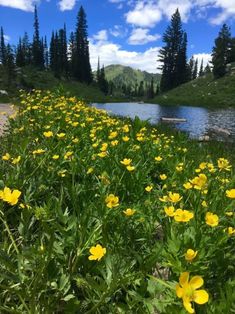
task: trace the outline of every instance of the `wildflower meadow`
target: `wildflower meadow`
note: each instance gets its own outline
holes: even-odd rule
[[[187,138],[165,133],[145,122],[108,116],[107,112],[90,107],[75,98],[62,96],[48,92],[35,91],[30,94],[22,93],[18,114],[10,119],[9,133],[1,138],[0,189],[0,313],[128,313],[139,314],[151,313],[173,314],[196,313],[220,314],[235,313],[235,177],[232,162],[223,156],[217,157],[210,154],[203,154],[200,148],[193,155]]]

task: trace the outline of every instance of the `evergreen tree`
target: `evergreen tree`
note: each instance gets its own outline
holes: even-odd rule
[[[66,27],[64,24],[64,28],[59,30],[58,35],[58,57],[58,61],[59,71],[60,75],[62,75],[66,77],[68,76],[68,59],[67,42]]]
[[[144,95],[144,83],[145,82],[141,81],[138,88],[138,95],[139,97],[143,97]]]
[[[27,33],[26,31],[22,39],[22,49],[25,60],[25,65],[29,65],[32,64],[32,46],[29,41],[29,38]]]
[[[147,89],[147,98],[152,99],[153,99],[155,95],[154,88],[154,83],[153,78],[152,76],[150,84]]]
[[[4,66],[6,62],[6,48],[4,36],[4,32],[2,27],[1,26],[0,35],[0,64],[1,62]]]
[[[196,59],[194,66],[192,78],[193,80],[197,78],[198,74],[198,59]]]
[[[159,95],[160,93],[160,88],[159,84],[157,84],[156,91],[155,95]]]
[[[229,62],[235,62],[235,38],[232,38],[231,41],[231,48],[229,56]]]
[[[44,66],[44,52],[43,43],[40,39],[39,30],[39,24],[37,11],[37,7],[35,5],[34,16],[34,31],[32,47],[32,57],[33,65],[37,67],[43,68]]]
[[[75,37],[73,32],[71,32],[69,41],[68,56],[68,70],[71,75],[73,75],[75,66],[76,59],[75,54],[76,50],[75,43]]]
[[[47,39],[45,35],[44,42],[44,56],[45,68],[48,69],[49,67],[49,52],[48,50]]]
[[[194,56],[192,56],[189,61],[188,71],[188,75],[189,81],[192,80],[193,80],[194,69],[195,65],[195,61]]]
[[[15,78],[16,77],[15,66],[14,54],[12,49],[10,45],[9,44],[6,46],[5,55],[5,66],[7,77],[7,81],[8,87],[11,86],[12,82]]]
[[[232,41],[230,29],[226,24],[224,24],[221,29],[218,36],[215,40],[215,45],[213,48],[212,56],[213,72],[215,78],[219,78],[225,75],[226,73],[226,65],[230,62],[231,58],[230,56],[231,52],[230,53],[231,49]]]
[[[100,76],[100,59],[98,56],[97,70],[96,76],[96,80],[99,86]]]
[[[203,60],[204,59],[202,59],[199,72],[199,77],[203,76],[204,74]]]
[[[101,91],[106,95],[108,94],[109,89],[109,85],[107,79],[106,81],[105,73],[104,64],[102,68],[101,68],[99,77],[98,81],[98,85]]]
[[[81,5],[79,12],[78,11],[77,24],[75,36],[75,48],[74,63],[73,76],[79,81],[89,84],[92,82],[92,74],[89,57],[89,44],[88,40],[86,15],[84,10],[82,6]]]
[[[209,64],[208,62],[204,70],[204,74],[208,74],[211,73],[211,68]]]
[[[178,8],[171,18],[171,22],[163,36],[163,41],[165,45],[160,51],[159,59],[163,64],[161,68],[162,69],[161,86],[161,91],[166,91],[171,89],[186,81],[187,73],[186,55],[187,45],[187,38],[186,33],[182,30],[182,26],[180,14]]]
[[[26,62],[24,52],[22,41],[21,36],[19,39],[19,42],[16,49],[16,66],[21,67],[22,67],[26,65]]]

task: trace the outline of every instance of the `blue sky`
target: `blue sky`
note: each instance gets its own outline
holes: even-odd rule
[[[231,28],[235,36],[235,29],[234,25],[235,17],[235,0],[113,0],[0,0],[0,24],[3,28],[7,38],[11,44],[15,44],[21,34],[27,31],[32,38],[33,10],[34,3],[38,5],[38,10],[41,35],[50,37],[51,31],[62,27],[66,22],[68,32],[75,30],[76,16],[79,8],[82,4],[87,14],[91,61],[92,67],[96,68],[98,54],[105,65],[117,63],[131,66],[152,72],[157,72],[157,56],[162,43],[162,35],[169,23],[170,17],[178,6],[181,13],[184,28],[188,34],[188,57],[194,55],[200,59],[203,57],[206,63],[209,59],[214,40],[217,35],[222,24],[226,22]]]

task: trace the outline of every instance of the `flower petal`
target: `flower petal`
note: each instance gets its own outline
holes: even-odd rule
[[[197,289],[201,287],[203,285],[204,281],[202,277],[200,276],[194,276],[190,281],[190,285],[195,289]]]
[[[182,298],[183,294],[183,290],[178,283],[176,286],[176,293],[178,298]]]
[[[199,304],[203,304],[207,302],[208,302],[209,297],[208,293],[204,290],[198,290],[194,292],[194,301]]]
[[[188,313],[195,313],[194,309],[192,307],[191,301],[190,303],[188,300],[184,300],[183,303],[184,306]]]
[[[188,283],[189,277],[189,272],[184,272],[180,275],[179,282],[182,287],[187,283]]]

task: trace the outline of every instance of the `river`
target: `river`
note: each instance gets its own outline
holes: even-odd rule
[[[147,120],[152,124],[156,124],[160,122],[162,117],[177,118],[186,119],[186,122],[176,123],[171,123],[175,128],[188,133],[190,138],[203,139],[208,136],[212,139],[220,140],[228,142],[235,142],[235,108],[210,108],[186,106],[168,106],[144,103],[94,103],[93,106],[99,109],[103,109],[107,111],[111,114],[121,116],[133,118],[137,116],[142,120]],[[230,132],[230,135],[226,134]]]

